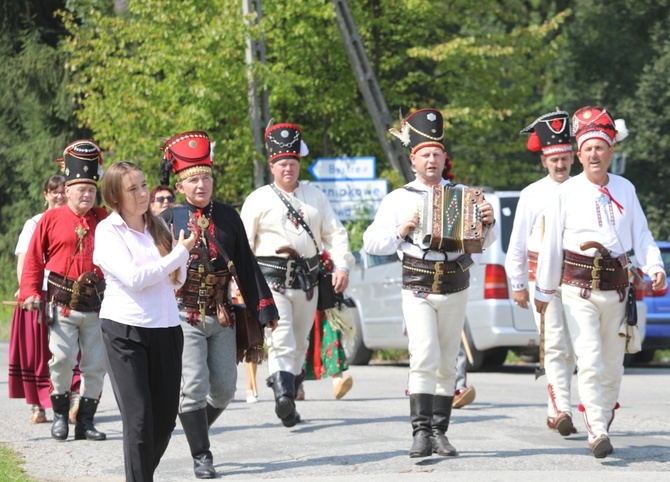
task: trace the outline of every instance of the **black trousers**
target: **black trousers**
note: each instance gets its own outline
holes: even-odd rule
[[[167,447],[176,424],[181,380],[182,354],[184,340],[181,326],[166,328],[144,328],[122,324],[108,319],[101,319],[101,326],[108,370],[115,397],[122,416],[125,471],[127,482],[153,482],[153,474]]]

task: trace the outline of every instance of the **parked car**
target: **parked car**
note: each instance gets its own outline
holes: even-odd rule
[[[642,350],[634,359],[639,362],[647,362],[652,360],[656,349],[666,349],[670,348],[670,292],[667,290],[660,292],[653,292],[651,288],[651,281],[649,277],[645,277],[644,295],[644,299],[647,309],[647,323],[646,334],[642,346]],[[656,242],[661,251],[664,264],[666,268],[666,276],[670,269],[670,242],[666,241]]]
[[[522,356],[537,359],[539,351],[539,335],[530,309],[522,309],[512,302],[511,287],[504,268],[504,262],[520,192],[501,191],[486,193],[486,199],[492,204],[500,231],[499,239],[481,255],[479,264],[472,268],[466,317],[465,333],[473,358],[468,368],[473,371],[486,366],[501,366],[504,362],[510,349]],[[362,251],[357,254],[357,265],[351,273],[347,296],[353,300],[357,312],[355,317],[357,332],[345,347],[350,364],[367,364],[374,349],[406,349],[408,342],[403,330],[403,316],[401,306],[402,267],[397,255],[381,256],[370,255]],[[640,322],[640,334],[644,338],[646,307],[642,299],[644,289],[640,289],[638,295],[638,318]]]

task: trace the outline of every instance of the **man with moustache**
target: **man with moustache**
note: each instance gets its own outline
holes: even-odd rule
[[[614,451],[609,436],[609,429],[614,417],[623,371],[626,337],[619,337],[619,328],[626,315],[626,299],[629,286],[629,252],[633,249],[639,268],[651,277],[653,290],[664,289],[667,285],[661,254],[653,239],[634,187],[627,179],[606,172],[614,155],[614,144],[628,136],[622,119],[615,121],[607,110],[598,106],[585,106],[574,113],[572,129],[578,145],[578,157],[585,171],[566,181],[556,189],[557,194],[548,208],[545,234],[539,255],[535,291],[535,305],[539,313],[546,314],[559,286],[578,367],[578,389],[591,453],[600,460]]]
[[[51,434],[56,440],[66,440],[68,436],[68,416],[73,369],[77,363],[77,354],[81,351],[79,367],[81,371],[81,397],[75,425],[75,439],[106,440],[106,435],[96,429],[93,422],[102,390],[105,372],[103,339],[101,335],[99,313],[105,285],[102,271],[93,263],[94,235],[98,223],[109,215],[103,208],[94,206],[98,182],[103,175],[101,149],[91,140],[78,140],[65,147],[63,158],[57,160],[65,174],[66,207],[46,211],[38,224],[29,246],[22,274],[19,299],[28,310],[38,309],[40,305],[44,271],[49,270],[47,286],[47,321],[49,325],[49,347],[52,357],[49,363],[52,388],[51,398],[54,415]]]
[[[569,113],[557,110],[543,115],[521,131],[521,135],[530,135],[527,144],[528,149],[533,152],[541,151],[542,166],[548,171],[548,175],[523,189],[520,194],[505,262],[505,269],[511,281],[514,302],[522,309],[529,309],[529,290],[534,291],[537,259],[545,229],[545,210],[556,189],[569,178],[574,156],[570,136]],[[565,436],[576,433],[572,420],[570,400],[570,386],[575,367],[575,361],[561,300],[559,287],[548,308],[546,314],[542,315],[533,310],[536,324],[541,335],[541,354],[548,384],[547,426]]]

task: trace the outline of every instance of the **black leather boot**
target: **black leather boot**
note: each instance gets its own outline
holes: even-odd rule
[[[296,393],[295,377],[291,372],[279,371],[270,375],[266,381],[268,387],[272,388],[275,396],[275,414],[281,419],[284,426],[288,427],[292,427],[300,422],[300,417],[295,408],[295,391]]]
[[[68,425],[69,399],[69,394],[68,393],[61,395],[50,395],[54,414],[54,417],[51,432],[52,438],[59,440],[66,440],[68,437],[69,429]]]
[[[76,416],[75,433],[75,440],[85,440],[101,441],[106,440],[106,434],[98,431],[95,427],[93,421],[98,406],[99,400],[89,398],[81,397],[79,404],[79,408]]]
[[[433,452],[443,456],[453,456],[457,455],[457,451],[450,443],[446,435],[449,425],[450,417],[452,409],[453,397],[435,395],[433,403],[433,407],[432,428],[433,432],[432,441],[432,446]]]
[[[208,427],[211,427],[213,423],[217,420],[224,410],[225,409],[222,409],[216,408],[207,403],[206,410],[207,417],[208,423]]]
[[[216,471],[213,466],[213,457],[210,448],[208,429],[208,422],[206,408],[178,414],[189,445],[194,464],[194,473],[196,478],[201,479],[211,479],[216,477]]]
[[[413,443],[408,455],[412,458],[432,456],[433,451],[431,439],[432,431],[432,423],[434,395],[430,394],[410,394],[410,407],[411,419],[413,430]]]

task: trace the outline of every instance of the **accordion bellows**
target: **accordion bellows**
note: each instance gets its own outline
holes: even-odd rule
[[[482,217],[478,206],[483,200],[483,192],[481,188],[475,187],[456,187],[448,186],[435,186],[424,195],[422,203],[417,207],[419,215],[419,226],[414,230],[413,242],[423,249],[450,252],[483,253],[483,230]]]

